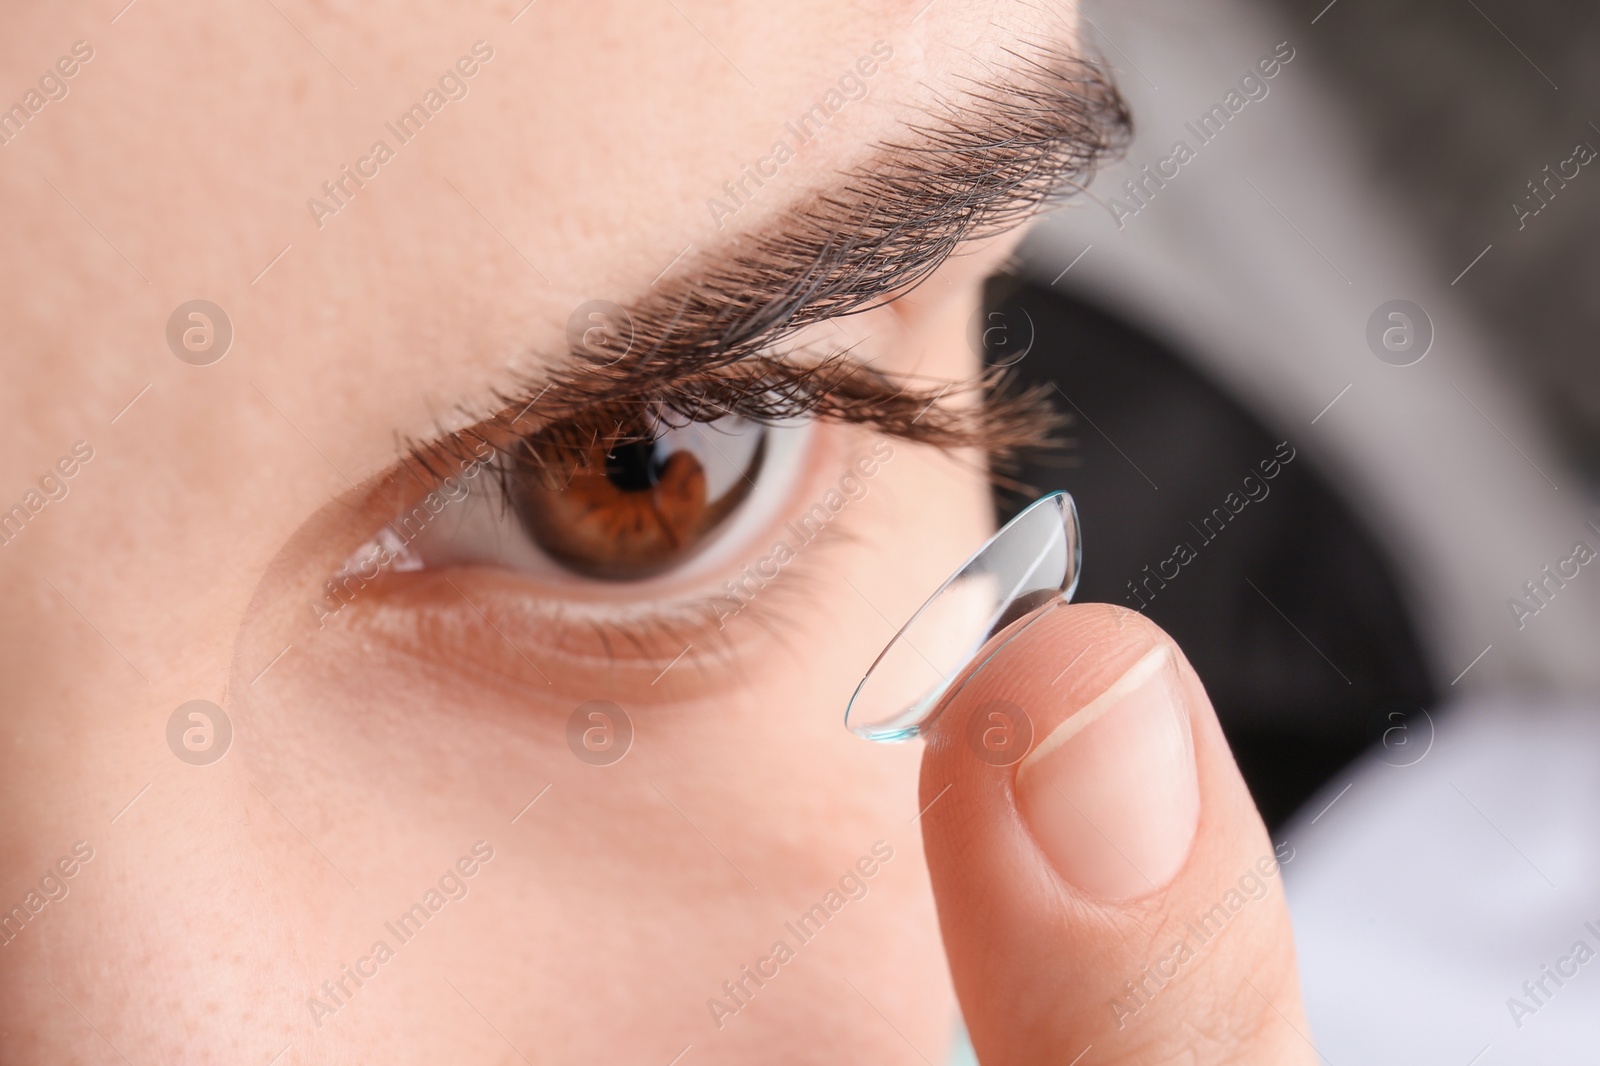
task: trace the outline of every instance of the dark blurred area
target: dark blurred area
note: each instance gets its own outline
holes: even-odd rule
[[[1036,492],[997,491],[1001,522],[1043,491],[1070,491],[1080,509],[1085,561],[1077,602],[1106,602],[1141,611],[1174,636],[1207,686],[1238,762],[1270,830],[1278,828],[1322,785],[1381,735],[1393,707],[1432,706],[1434,696],[1413,625],[1384,555],[1351,509],[1308,460],[1159,341],[1079,300],[1009,278],[996,278],[989,284],[983,343],[990,363],[1011,364],[1020,384],[1055,384],[1058,406],[1074,418],[1069,449],[1060,454],[1034,457],[1015,476]]]
[[[1526,383],[1557,438],[1595,485],[1600,485],[1600,299],[1600,166],[1586,164],[1537,215],[1519,220],[1517,202],[1537,204],[1527,186],[1570,157],[1580,141],[1600,150],[1600,3],[1557,0],[1522,5],[1502,0],[1338,0],[1303,40],[1337,106],[1346,109],[1367,152],[1349,165],[1364,169],[1398,196],[1417,239],[1448,277],[1454,277],[1489,245],[1494,247],[1473,270],[1472,294],[1483,324],[1493,331],[1508,375]],[[1268,0],[1265,6],[1302,24],[1321,11],[1328,0]]]
[[[990,362],[1011,363],[1024,383],[1055,383],[1058,406],[1076,419],[1067,455],[1026,466],[1020,479],[1040,491],[1066,489],[1079,502],[1086,564],[1078,598],[1141,610],[1175,636],[1211,692],[1232,747],[1269,827],[1275,828],[1382,734],[1393,708],[1432,707],[1438,697],[1388,552],[1303,450],[1268,484],[1270,495],[1246,506],[1214,537],[1202,523],[1282,441],[1180,351],[1080,297],[1002,277],[990,284],[985,348]],[[1478,260],[1466,289],[1506,378],[1526,389],[1547,429],[1594,485],[1600,484],[1600,302],[1591,291],[1600,271],[1600,166],[1583,165],[1577,178],[1531,191],[1582,142],[1600,149],[1600,5],[1569,2],[1515,5],[1502,0],[1406,0],[1382,4],[1346,0],[1266,0],[1261,9],[1310,30],[1295,37],[1353,130],[1360,157],[1345,162],[1396,198],[1413,240],[1446,280]],[[1001,491],[996,498],[1002,521],[1031,496]],[[1174,562],[1180,544],[1194,554],[1189,563]]]
[[[989,363],[1059,391],[1055,405],[1072,418],[1070,448],[1018,471],[1031,492],[996,492],[1002,521],[1037,492],[1063,488],[1078,501],[1085,554],[1078,598],[1137,609],[1175,636],[1206,686],[1246,781],[1272,833],[1297,849],[1285,874],[1315,1050],[1325,1062],[1595,1062],[1598,986],[1572,983],[1528,1025],[1506,999],[1596,910],[1600,855],[1593,829],[1599,808],[1600,586],[1593,577],[1548,579],[1553,561],[1590,554],[1600,529],[1600,298],[1600,5],[1491,0],[1205,0],[1200,4],[1086,3],[1086,20],[1134,107],[1135,145],[1085,200],[1044,220],[1017,259],[1018,278],[994,278],[971,335]],[[1260,50],[1282,40],[1299,57],[1262,98],[1227,105],[1226,133],[1193,129]],[[1431,342],[1410,362],[1387,358],[1370,330],[1388,301],[1414,300]],[[1201,144],[1187,163],[1169,145]]]

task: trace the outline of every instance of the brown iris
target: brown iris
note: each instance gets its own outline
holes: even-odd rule
[[[566,450],[565,477],[553,477],[548,459],[540,472],[513,476],[510,494],[519,518],[534,542],[555,560],[586,576],[612,580],[633,580],[657,574],[677,565],[703,546],[750,492],[764,456],[766,443],[764,428],[735,418],[708,424],[694,424],[598,441],[587,447]]]

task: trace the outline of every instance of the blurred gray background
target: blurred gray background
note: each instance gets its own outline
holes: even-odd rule
[[[1028,236],[1017,277],[992,284],[985,355],[1057,390],[1076,420],[1072,462],[1029,466],[1028,483],[1074,493],[1085,529],[1082,597],[1138,608],[1173,633],[1204,681],[1273,838],[1295,849],[1284,874],[1316,1049],[1326,1062],[1468,1066],[1594,1062],[1600,1034],[1600,979],[1587,974],[1520,1019],[1507,1004],[1600,918],[1600,562],[1558,585],[1530,620],[1510,608],[1581,542],[1600,547],[1600,298],[1600,158],[1586,166],[1520,229],[1516,204],[1581,142],[1600,148],[1600,4],[1517,5],[1497,0],[1085,0],[1086,35],[1116,70],[1138,126],[1127,157]],[[1278,440],[1293,443],[1296,462],[1146,605],[1124,592],[1179,542]],[[1282,41],[1295,57],[1134,214],[1118,221],[1109,205],[1180,139]],[[1401,366],[1372,347],[1368,328],[1396,298],[1420,305],[1435,329],[1427,354]]]
[[[1506,374],[1523,380],[1552,434],[1593,485],[1600,485],[1600,166],[1589,166],[1519,232],[1512,202],[1526,194],[1525,183],[1569,157],[1578,141],[1600,146],[1600,4],[1549,0],[1338,0],[1309,31],[1294,36],[1320,74],[1335,105],[1349,113],[1361,157],[1350,162],[1394,194],[1426,252],[1451,279],[1490,243],[1495,247],[1469,274],[1481,322],[1495,334],[1491,350]],[[1327,0],[1257,0],[1292,24],[1305,24],[1325,8]]]

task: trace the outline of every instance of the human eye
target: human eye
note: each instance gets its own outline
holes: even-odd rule
[[[702,422],[659,411],[607,427],[562,424],[519,439],[461,481],[465,488],[445,519],[421,524],[408,546],[417,567],[495,566],[566,587],[589,582],[636,586],[628,591],[643,593],[692,571],[712,572],[749,543],[791,496],[810,456],[811,423],[795,420],[767,425],[733,413]]]
[[[522,418],[529,405],[518,396],[498,415],[415,450],[363,508],[376,525],[327,582],[317,625],[328,615],[438,668],[514,677],[552,695],[648,688],[653,699],[691,683],[726,684],[748,659],[815,615],[837,578],[839,555],[889,512],[875,486],[898,438],[967,454],[977,464],[1021,442],[1038,440],[1050,424],[1032,397],[997,397],[992,381],[926,383],[888,379],[837,355],[798,364],[752,358],[688,394],[674,382],[621,403],[586,403]]]
[[[318,624],[345,626],[433,669],[510,677],[550,696],[635,693],[655,698],[729,680],[729,671],[771,636],[772,617],[793,621],[834,552],[867,515],[870,484],[892,450],[883,437],[846,420],[818,420],[794,411],[772,418],[730,411],[696,419],[660,406],[630,420],[609,411],[580,412],[520,434],[480,432],[389,479],[370,514],[383,520],[326,583]]]

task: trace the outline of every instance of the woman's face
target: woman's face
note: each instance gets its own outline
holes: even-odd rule
[[[15,5],[1,49],[24,113],[0,122],[0,220],[14,239],[0,295],[9,358],[0,402],[5,770],[0,906],[23,913],[0,932],[6,1039],[18,1061],[447,1062],[941,1061],[956,1017],[921,854],[914,749],[869,746],[840,727],[845,700],[895,627],[987,531],[982,454],[905,416],[854,426],[897,402],[887,387],[810,427],[680,426],[652,449],[641,437],[653,395],[694,379],[700,396],[771,396],[772,380],[722,386],[704,362],[729,285],[787,284],[795,329],[774,341],[798,362],[839,350],[931,397],[977,368],[969,339],[979,283],[1009,249],[995,236],[941,262],[950,226],[911,230],[935,272],[903,300],[839,319],[812,308],[805,270],[769,260],[781,250],[817,259],[818,219],[948,217],[971,183],[913,205],[878,202],[862,175],[897,172],[894,152],[957,120],[981,128],[979,97],[1065,36],[1059,14],[1007,3],[741,5],[705,0],[591,6],[548,0],[430,9],[275,1],[205,13],[121,0],[93,11]],[[892,230],[857,227],[823,243],[850,274],[833,308],[918,278]],[[560,398],[605,386],[614,403],[560,408]],[[958,426],[963,399],[942,398],[928,425]],[[1006,189],[989,189],[989,222],[1006,221]]]

